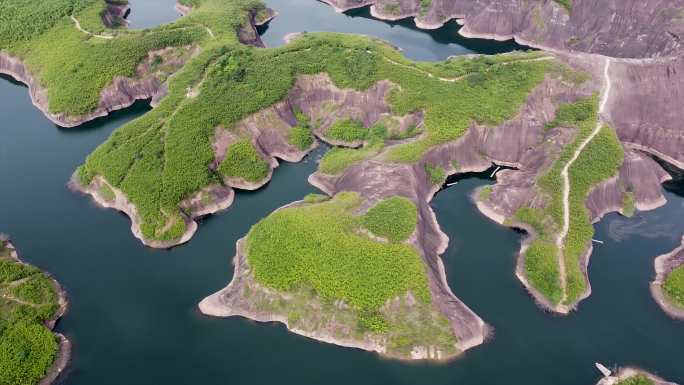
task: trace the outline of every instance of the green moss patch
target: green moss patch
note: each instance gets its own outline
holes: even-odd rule
[[[243,139],[229,146],[225,159],[221,163],[219,167],[221,174],[229,178],[240,178],[250,182],[258,182],[267,177],[270,169],[268,165],[259,154],[249,139]]]
[[[388,239],[394,243],[400,242],[406,240],[415,230],[417,222],[417,208],[409,199],[402,197],[392,197],[379,202],[369,210],[364,216],[362,222],[364,227],[374,234]]]
[[[642,374],[639,374],[619,381],[616,385],[654,385],[654,383],[651,379],[646,376]]]

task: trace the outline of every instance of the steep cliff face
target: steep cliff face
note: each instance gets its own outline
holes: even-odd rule
[[[427,2],[416,0],[324,0],[328,3],[342,10],[372,5],[372,13],[379,18],[392,20],[412,16],[416,18],[416,24],[421,28],[437,28],[450,19],[455,19],[465,27],[460,31],[464,36],[500,39],[517,38],[520,42],[556,50],[596,53],[614,57],[635,58],[673,56],[682,52],[680,39],[684,32],[683,5],[678,0],[656,0],[646,3],[638,0],[575,0],[570,11],[551,0],[518,1],[514,0],[434,0]]]
[[[653,61],[616,61],[611,69],[611,76],[615,79],[613,92],[607,106],[608,119],[615,128],[621,140],[628,146],[649,152],[664,159],[680,168],[684,168],[684,131],[682,101],[684,94],[684,58],[676,58]]]

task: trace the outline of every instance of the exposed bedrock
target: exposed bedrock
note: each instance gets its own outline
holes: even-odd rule
[[[464,26],[459,33],[467,37],[491,38],[501,40],[514,38],[522,43],[554,50],[596,53],[615,57],[634,58],[675,56],[682,52],[680,38],[684,32],[684,20],[681,16],[683,5],[679,0],[652,0],[647,2],[636,0],[573,0],[571,12],[553,0],[520,1],[506,0],[434,0],[427,2],[416,0],[323,0],[339,10],[344,10],[371,5],[372,14],[378,18],[392,20],[414,16],[419,28],[431,29],[440,27],[448,20],[455,19]]]
[[[54,113],[49,110],[49,90],[43,87],[38,80],[21,59],[14,57],[3,51],[0,51],[0,73],[8,75],[27,85],[32,102],[49,119],[57,125],[64,127],[74,127],[97,118],[107,115],[111,112],[128,107],[137,100],[152,99],[159,99],[167,90],[158,76],[162,76],[154,70],[153,61],[158,57],[163,59],[162,65],[167,66],[174,71],[182,67],[189,57],[197,48],[185,47],[186,55],[169,55],[175,49],[171,48],[150,52],[147,57],[136,69],[136,74],[135,78],[115,77],[110,85],[102,90],[99,103],[96,109],[85,115],[75,116],[64,113]]]
[[[105,26],[109,28],[114,28],[122,26],[126,26],[128,23],[126,19],[130,10],[130,6],[126,3],[119,3],[105,0],[106,5],[104,11],[101,15],[102,21]]]
[[[682,109],[682,100],[684,96],[684,58],[655,61],[615,61],[611,68],[611,76],[614,80],[612,94],[606,106],[608,120],[615,128],[621,141],[627,146],[648,152],[675,165],[680,169],[684,168],[684,109]]]
[[[684,235],[680,246],[668,253],[660,256],[656,258],[654,264],[656,277],[650,286],[652,295],[654,299],[666,314],[677,319],[684,320],[684,308],[673,303],[672,299],[663,291],[663,285],[670,274],[676,269],[684,265]]]

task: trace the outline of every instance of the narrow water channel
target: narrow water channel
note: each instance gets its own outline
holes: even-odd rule
[[[648,294],[654,256],[673,249],[683,230],[684,198],[668,191],[668,205],[628,220],[611,214],[598,224],[596,237],[607,242],[595,248],[590,268],[594,293],[577,312],[564,319],[540,312],[512,274],[521,234],[494,224],[479,214],[468,198],[474,188],[493,181],[478,175],[465,179],[439,194],[433,202],[440,224],[452,241],[444,257],[449,281],[455,293],[496,329],[492,341],[447,364],[409,364],[381,359],[376,354],[324,344],[288,333],[283,326],[258,324],[239,318],[218,319],[201,316],[195,308],[198,301],[231,281],[235,240],[245,235],[249,227],[275,209],[316,190],[305,181],[324,150],[320,149],[300,164],[284,164],[276,170],[271,184],[256,192],[239,194],[230,210],[203,220],[195,237],[189,244],[166,251],[146,248],[131,235],[126,216],[98,208],[87,198],[67,190],[66,183],[74,169],[120,125],[148,111],[144,102],[104,119],[74,129],[58,129],[31,105],[26,88],[6,78],[0,79],[0,163],[4,183],[0,191],[0,232],[9,233],[26,260],[52,273],[67,289],[71,306],[57,328],[74,342],[73,360],[61,383],[70,385],[115,384],[379,384],[482,385],[489,384],[564,385],[593,384],[598,375],[592,363],[640,366],[683,383],[684,323],[671,321],[659,310]],[[426,35],[447,51],[457,40],[441,43],[427,33],[370,19],[341,15],[311,0],[271,0],[267,2],[281,11],[264,35],[267,41],[277,31],[301,31],[305,19],[315,19],[320,11],[331,14],[321,29],[338,30],[358,22],[393,32],[402,31],[404,52],[428,60],[441,53],[437,47],[424,51]],[[141,12],[134,2],[134,14],[155,16],[157,7]],[[299,17],[289,16],[291,10],[300,10]],[[681,191],[681,184],[674,184],[671,191]]]

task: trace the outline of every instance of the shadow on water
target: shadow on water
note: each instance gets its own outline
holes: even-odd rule
[[[351,10],[340,14],[326,4],[311,0],[265,0],[267,5],[278,12],[278,16],[266,25],[259,29],[262,39],[269,48],[284,45],[284,38],[287,34],[295,32],[318,32],[322,31],[364,34],[382,39],[401,49],[408,58],[427,61],[444,60],[450,56],[476,53],[491,54],[530,49],[510,41],[505,42],[477,39],[468,39],[458,35],[459,25],[452,21],[435,30],[419,30],[412,18],[395,21],[384,21],[373,18],[368,7]]]

